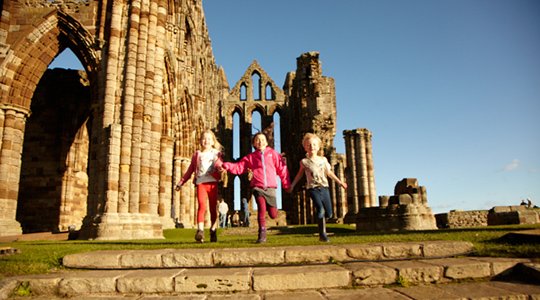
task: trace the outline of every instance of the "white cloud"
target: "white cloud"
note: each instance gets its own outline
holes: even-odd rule
[[[512,162],[509,163],[502,169],[507,172],[515,170],[520,166],[520,161],[517,159],[513,159]]]

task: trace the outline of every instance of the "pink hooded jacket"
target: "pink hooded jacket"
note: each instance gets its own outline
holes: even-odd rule
[[[223,168],[233,174],[239,175],[247,172],[247,169],[251,169],[253,173],[253,177],[250,183],[250,187],[269,188],[277,188],[277,183],[276,174],[280,177],[283,189],[288,189],[291,184],[287,167],[284,158],[276,151],[270,147],[266,147],[263,152],[256,150],[240,159],[240,161],[236,163],[226,162],[223,163]]]

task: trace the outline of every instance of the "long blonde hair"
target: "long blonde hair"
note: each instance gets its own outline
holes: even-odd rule
[[[203,139],[205,134],[210,134],[212,138],[214,143],[213,148],[221,152],[223,149],[223,147],[219,142],[216,137],[216,136],[212,130],[208,129],[201,133],[199,140],[199,144],[198,146],[199,150],[203,150],[202,147],[202,139]]]

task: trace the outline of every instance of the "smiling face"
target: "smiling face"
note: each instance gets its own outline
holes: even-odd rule
[[[253,147],[258,150],[261,151],[262,151],[267,147],[268,143],[265,135],[263,134],[257,134],[253,139]]]
[[[310,138],[305,139],[303,145],[304,149],[309,157],[317,155],[320,149],[320,140],[314,137],[310,137]]]
[[[209,132],[205,132],[201,138],[201,145],[204,151],[214,147],[215,142],[215,138],[213,134]]]

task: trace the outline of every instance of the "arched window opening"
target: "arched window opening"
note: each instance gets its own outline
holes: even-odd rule
[[[275,94],[271,84],[269,83],[267,83],[265,89],[265,99],[268,100],[275,100]]]
[[[258,111],[254,111],[252,114],[252,119],[251,130],[252,136],[256,134],[257,133],[262,131],[262,124],[261,113]],[[252,145],[252,147],[252,152],[254,149]]]
[[[246,83],[242,83],[240,87],[240,100],[243,101],[247,100],[247,88],[245,84]]]
[[[239,210],[241,209],[241,189],[240,178],[237,176],[235,176],[234,181],[234,196],[233,207],[232,211]],[[231,211],[231,209],[228,210]]]
[[[240,114],[236,111],[233,115],[233,130],[232,134],[233,138],[233,150],[232,155],[235,160],[240,158]]]
[[[280,121],[281,115],[277,112],[273,114],[274,132],[274,149],[279,152],[281,153],[281,130]],[[276,195],[276,201],[277,207],[278,209],[282,209],[282,193],[281,182],[279,176],[277,176],[278,188],[277,186]]]
[[[253,94],[253,99],[256,100],[261,100],[261,78],[259,74],[255,72],[253,72],[251,80],[252,78]]]
[[[67,48],[59,54],[51,63],[48,67],[48,69],[60,68],[67,69],[80,70],[84,70],[84,68],[80,61],[77,57],[72,51],[71,49]]]

